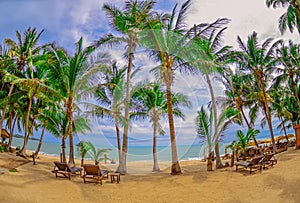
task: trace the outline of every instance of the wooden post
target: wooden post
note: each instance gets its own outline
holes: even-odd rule
[[[32,155],[33,159],[33,165],[37,164],[36,163],[35,160],[35,156],[34,151]]]
[[[295,145],[296,149],[300,149],[300,124],[297,125],[293,126],[293,127],[295,131],[296,143],[296,147]]]

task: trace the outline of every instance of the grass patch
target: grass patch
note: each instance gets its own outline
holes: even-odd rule
[[[12,169],[10,169],[9,172],[18,172],[18,170],[14,168]]]

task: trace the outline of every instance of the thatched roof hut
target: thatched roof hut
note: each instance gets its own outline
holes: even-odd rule
[[[1,138],[9,138],[10,136],[7,130],[6,129],[2,129],[1,134]]]

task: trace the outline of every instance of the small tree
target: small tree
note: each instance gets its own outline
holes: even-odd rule
[[[223,133],[225,131],[229,124],[233,122],[237,123],[241,123],[241,118],[239,112],[240,111],[234,110],[231,108],[224,110],[218,118],[217,126],[215,129],[213,118],[214,120],[214,116],[210,108],[210,115],[208,115],[208,114],[202,105],[200,112],[199,110],[195,121],[197,129],[197,134],[199,138],[204,139],[206,144],[205,144],[208,150],[207,169],[207,171],[212,171],[212,164],[213,148],[218,141],[217,138],[218,140],[219,135]],[[214,130],[217,129],[216,131]]]
[[[102,157],[102,155],[106,154],[110,151],[112,150],[110,149],[103,149],[95,148],[95,146],[90,142],[88,142],[89,148],[90,148],[88,152],[92,159],[95,163],[95,165],[98,165],[100,161],[105,160],[109,159],[108,158],[106,155],[106,157]]]
[[[79,155],[81,158],[81,165],[85,164],[84,163],[84,159],[87,153],[91,148],[92,143],[85,141],[81,141],[76,145],[77,147],[77,148]]]

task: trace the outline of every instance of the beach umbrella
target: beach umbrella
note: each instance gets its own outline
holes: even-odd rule
[[[8,130],[2,129],[1,134],[1,138],[5,139],[6,138],[10,138],[10,136],[8,132],[6,131]]]

